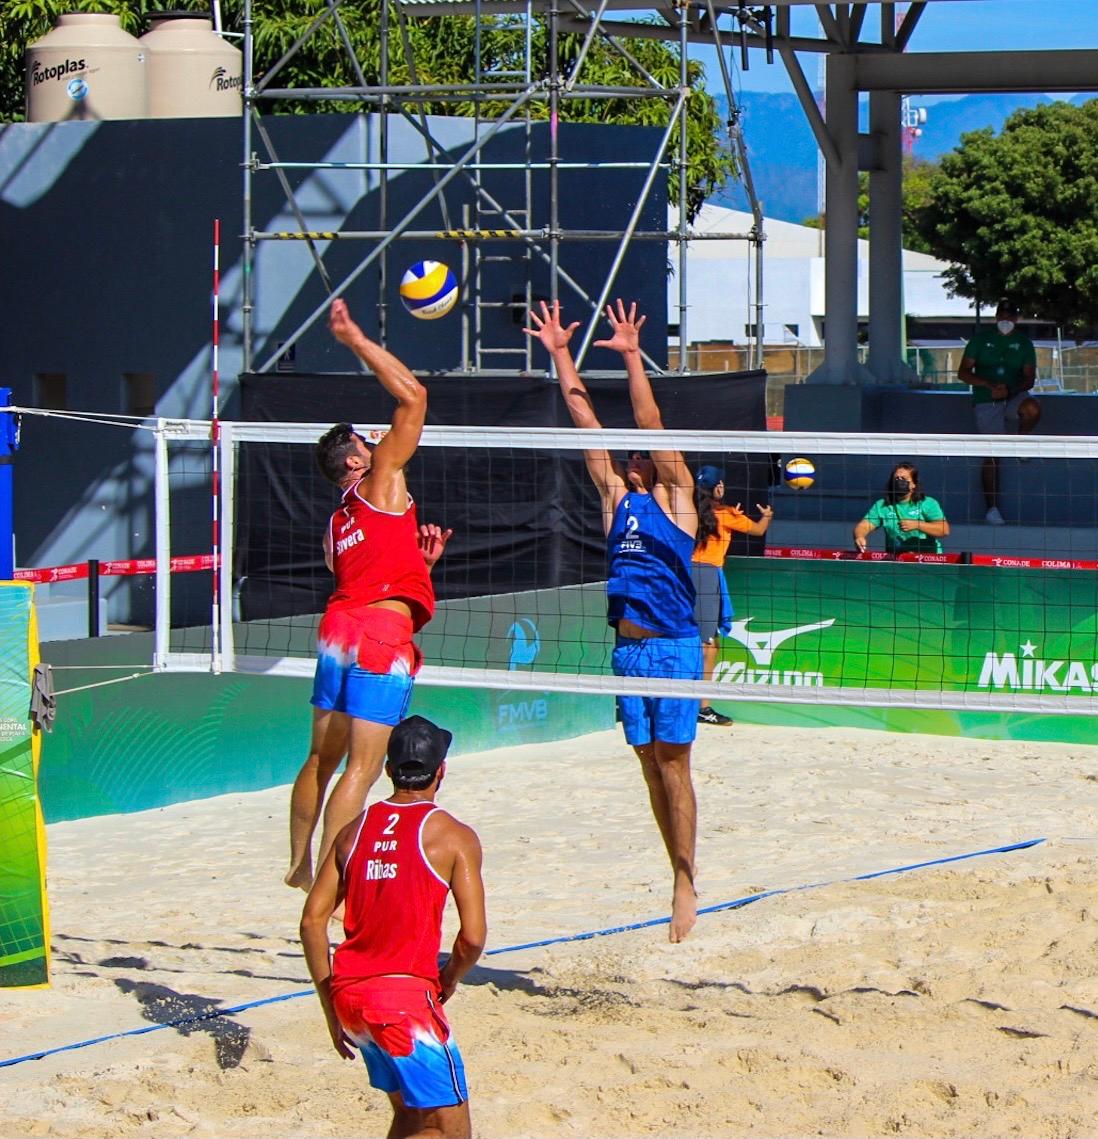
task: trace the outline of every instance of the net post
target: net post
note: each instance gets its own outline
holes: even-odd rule
[[[88,632],[88,638],[98,638],[100,634],[99,609],[99,559],[88,559],[87,564]]]
[[[211,669],[215,674],[221,672],[221,587],[222,567],[220,530],[220,384],[219,361],[220,324],[219,313],[220,271],[220,219],[214,219],[212,250],[212,315],[211,354],[211,422],[210,427],[211,461],[211,548],[213,559],[211,605]]]
[[[215,553],[218,575],[219,603],[217,615],[220,625],[215,632],[218,655],[214,663],[214,670],[235,671],[235,646],[233,622],[233,579],[232,556],[235,526],[234,497],[235,493],[236,453],[232,421],[221,424],[218,442],[220,473],[220,523],[217,547]]]
[[[14,572],[13,469],[14,454],[18,445],[18,421],[14,412],[4,411],[0,413],[0,580],[12,579]],[[0,385],[0,407],[8,407],[11,402],[11,388]]]
[[[169,459],[165,420],[161,416],[157,421],[155,433],[155,556],[156,564],[155,577],[156,597],[153,669],[166,670],[169,647],[171,602],[170,593],[170,510]]]

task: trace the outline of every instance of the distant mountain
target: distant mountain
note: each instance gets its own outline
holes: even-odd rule
[[[798,223],[816,214],[817,207],[817,147],[796,95],[744,92],[740,101],[741,119],[755,189],[767,217]],[[928,118],[913,152],[922,158],[935,159],[958,146],[963,134],[989,126],[998,132],[1007,118],[1019,108],[1036,106],[1050,101],[1046,96],[1001,94],[992,95],[976,94],[928,106]],[[741,185],[732,183],[710,199],[714,204],[737,209],[747,209],[748,201]],[[716,98],[721,116],[727,118],[727,100],[720,94]],[[1081,95],[1071,101],[1080,104],[1093,96]]]
[[[990,126],[998,133],[1007,118],[1017,110],[1052,103],[1048,96],[1008,94],[973,94],[959,99],[936,103],[928,107],[928,119],[921,129],[923,133],[915,142],[914,153],[920,158],[935,159],[959,146],[963,134]]]

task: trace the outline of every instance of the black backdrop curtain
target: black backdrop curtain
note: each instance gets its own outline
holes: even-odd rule
[[[408,467],[408,483],[421,520],[452,528],[455,533],[434,575],[439,599],[562,586],[601,579],[606,572],[599,500],[578,452],[422,446]],[[321,612],[332,584],[321,553],[322,534],[339,494],[316,470],[311,445],[243,444],[236,493],[237,532],[233,564],[241,599],[241,616],[248,620]],[[265,374],[242,376],[243,420],[254,422],[348,422],[365,425],[389,422],[394,402],[371,376]],[[428,377],[428,425],[559,426],[563,433],[573,430],[556,385],[541,377],[487,377],[462,375]],[[765,430],[765,375],[762,371],[653,378],[653,387],[667,428],[681,430]],[[688,451],[690,466],[705,462],[720,465],[726,472],[726,502],[741,502],[748,511],[767,501],[771,467],[767,455],[725,455]],[[586,380],[600,420],[608,428],[634,427],[624,379],[596,377]],[[732,553],[761,553],[762,541],[736,536]]]

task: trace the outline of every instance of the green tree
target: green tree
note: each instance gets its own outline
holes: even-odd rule
[[[990,128],[964,135],[960,146],[942,159],[940,169],[931,176],[926,201],[912,208],[912,221],[933,254],[951,263],[946,275],[952,292],[991,305],[1002,294],[1015,298],[1024,312],[1039,314],[1075,330],[1098,322],[1098,100],[1077,107],[1063,102],[1018,111],[1008,119],[998,137]]]
[[[474,17],[401,18],[390,8],[388,75],[390,84],[466,84],[475,73],[478,48],[482,73],[522,71],[526,59],[525,30],[503,17],[482,17],[479,40]],[[0,118],[21,120],[24,100],[23,55],[25,46],[47,32],[60,12],[91,11],[116,13],[127,31],[139,35],[145,28],[147,14],[151,11],[208,8],[198,0],[177,3],[142,0],[9,0],[0,15]],[[690,217],[736,171],[732,152],[721,140],[721,124],[714,99],[704,90],[704,68],[694,60],[688,61],[687,141],[687,207]],[[358,81],[334,20],[327,20],[281,68],[274,82],[280,88],[354,87]],[[256,0],[253,6],[255,69],[259,77],[275,66],[318,15],[328,11],[327,0]],[[622,97],[593,99],[568,98],[561,105],[562,120],[666,127],[674,104],[668,99]],[[378,83],[381,71],[380,0],[341,5],[337,10],[369,83]],[[583,64],[581,79],[584,85],[643,87],[646,82],[619,53],[601,39],[594,42]],[[654,39],[631,40],[628,51],[655,79],[674,92],[680,83],[678,47]],[[499,116],[505,102],[470,101],[419,105],[424,113]],[[533,80],[545,78],[549,39],[543,23],[534,25],[530,57]],[[357,110],[355,103],[286,101],[271,108],[284,113]],[[559,50],[563,78],[577,61],[581,37],[562,35]],[[244,7],[241,0],[222,0],[225,27],[240,27]],[[672,161],[668,179],[669,197],[678,203],[679,179]],[[548,108],[542,100],[531,105],[534,117],[548,118]],[[677,156],[677,127],[670,152]]]
[[[858,238],[867,240],[870,236],[869,223],[869,173],[861,170],[858,175]],[[826,209],[822,215],[816,214],[804,219],[801,224],[810,228],[826,228]]]
[[[927,201],[931,179],[938,170],[937,164],[905,154],[902,167],[903,188],[902,225],[902,245],[904,249],[927,253],[932,252],[925,238],[914,225],[913,216]],[[859,224],[858,237],[871,240],[869,225],[869,173],[863,170],[859,175],[858,210]],[[801,222],[807,227],[820,228],[825,221],[816,214]]]
[[[913,155],[905,155],[903,159],[902,208],[902,244],[905,249],[929,254],[934,253],[925,237],[917,226],[915,220],[930,198],[930,188],[939,169],[939,164]]]

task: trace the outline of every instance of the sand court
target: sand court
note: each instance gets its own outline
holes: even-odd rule
[[[482,1137],[752,1135],[1087,1136],[1098,1117],[1098,813],[1098,748],[736,725],[732,731],[701,728],[695,754],[700,906],[707,907],[766,890],[790,890],[737,909],[704,915],[685,944],[669,945],[666,925],[514,951],[508,947],[657,919],[669,913],[669,875],[636,762],[616,732],[453,758],[439,801],[478,830],[484,843],[491,951],[448,1007],[469,1073],[475,1132]],[[54,986],[47,991],[0,992],[1,1060],[106,1036],[115,1038],[0,1069],[0,1134],[100,1137],[147,1135],[346,1137],[384,1134],[390,1112],[357,1063],[341,1062],[330,1047],[297,939],[300,898],[283,885],[288,787],[49,827]],[[852,877],[1033,840],[1040,845],[854,882]]]

